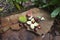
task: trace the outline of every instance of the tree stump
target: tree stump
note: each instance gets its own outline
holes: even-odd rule
[[[26,15],[26,14],[29,10],[25,12],[22,13],[19,13],[19,14],[14,14],[15,15],[7,16],[7,17],[1,18],[1,28],[0,29],[2,29],[3,33],[2,33],[2,40],[42,40],[40,36],[36,36],[35,34],[28,31],[26,29],[23,28],[22,30],[19,25],[18,25],[19,23],[18,23],[18,18],[19,18],[19,16],[21,16],[21,15]],[[47,12],[41,9],[38,9],[38,8],[29,9],[33,12],[33,16],[37,17],[36,16],[42,16],[45,17],[45,21],[41,21],[40,24],[41,25],[41,29],[40,29],[36,33],[38,33],[39,35],[46,34],[48,31],[50,31],[50,28],[52,27],[53,24],[53,19],[50,18],[50,14]],[[6,31],[3,31],[4,27],[9,27],[9,30]],[[17,30],[19,29],[19,31],[14,31],[12,29],[16,29]],[[8,29],[8,28],[5,28]],[[13,28],[11,29],[11,28]],[[15,25],[15,26],[14,25]],[[12,27],[11,26],[12,26]],[[14,27],[13,26],[14,26]]]

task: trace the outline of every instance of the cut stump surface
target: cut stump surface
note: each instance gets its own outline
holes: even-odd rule
[[[50,31],[50,29],[52,26],[53,25],[53,22],[54,20],[50,18],[50,14],[49,13],[41,9],[38,9],[38,8],[33,8],[33,9],[30,9],[32,12],[33,13],[33,16],[37,17],[36,16],[42,16],[45,17],[45,21],[40,21],[41,29],[38,30],[37,32],[38,34],[42,35],[42,34],[46,34],[48,31]],[[2,18],[3,20],[1,20],[2,21],[2,24],[1,25],[2,25],[2,29],[3,27],[7,27],[8,26],[8,27],[11,27],[12,29],[15,29],[18,30],[20,28],[18,24],[18,18],[19,18],[19,16],[21,16],[21,15],[26,15],[26,13],[30,10],[26,11],[27,12],[19,13],[19,14],[11,15],[11,16],[7,16],[7,17]],[[6,35],[7,34],[7,35],[10,35],[10,33],[7,32],[2,35]],[[13,36],[15,33],[13,33]],[[9,29],[8,31],[11,30]],[[14,27],[14,25],[16,26]],[[13,32],[15,32],[14,30]],[[24,34],[24,32],[22,34]],[[16,25],[17,22],[17,25]],[[19,32],[16,32],[19,33]],[[4,39],[4,36],[3,39]],[[19,39],[19,38],[16,38]],[[12,31],[12,30],[10,32]],[[12,26],[13,25],[13,26]],[[12,26],[12,27],[11,27]],[[21,32],[20,33],[21,33]],[[30,35],[30,34],[29,34]],[[18,36],[18,35],[17,35]],[[26,36],[26,35],[25,35]],[[7,36],[8,37],[8,36]],[[39,38],[38,39],[39,39]],[[36,39],[35,40],[36,40]]]

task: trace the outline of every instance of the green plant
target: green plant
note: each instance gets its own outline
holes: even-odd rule
[[[48,8],[48,6],[50,10],[51,7],[50,6],[57,6],[54,10],[53,7],[52,8],[53,11],[51,13],[51,17],[54,18],[60,13],[60,0],[34,0],[35,7],[36,6],[40,8]]]
[[[3,7],[1,8],[0,6],[0,12],[3,11],[4,8]]]
[[[41,8],[45,8],[51,6],[58,6],[54,9],[56,10],[53,10],[52,14],[51,12],[51,17],[54,18],[58,15],[60,14],[60,0],[51,0],[50,2],[45,4],[46,5],[41,6]]]
[[[58,6],[54,9],[53,10],[51,13],[51,17],[54,18],[60,13],[60,0],[33,0],[34,5],[37,7],[44,8],[48,7],[51,8],[48,6]]]
[[[22,3],[27,1],[29,0],[7,0],[5,1],[11,4],[11,8],[13,6],[17,8],[19,11],[22,7],[23,9]]]

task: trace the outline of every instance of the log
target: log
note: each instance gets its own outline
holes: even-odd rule
[[[37,40],[38,39],[38,40],[42,40],[40,36],[37,38],[36,35],[34,35],[34,33],[29,32],[27,33],[27,32],[23,27],[23,30],[20,30],[16,32],[11,29],[9,29],[8,31],[2,34],[3,35],[2,38],[3,40],[9,40],[9,37],[11,40],[23,40],[24,39],[24,40],[28,40],[28,38],[30,38],[30,40]],[[41,21],[40,24],[41,25],[41,29],[37,30],[37,32],[36,33],[40,35],[45,34],[48,32],[49,32],[51,27],[52,27],[54,20],[50,17],[50,14],[47,12],[41,9],[38,9],[38,8],[33,8],[33,9],[30,9],[32,12],[33,13],[33,16],[37,17],[36,16],[42,16],[45,17],[45,21]],[[21,15],[26,15],[27,12],[30,10],[27,11],[22,13],[12,15],[8,16],[1,19],[5,19],[3,20],[1,25],[2,25],[2,28],[7,26],[13,28],[13,29],[16,29],[16,28],[19,29],[19,25],[16,26],[16,24],[20,24],[18,23],[18,18],[19,18],[19,16],[21,16]],[[12,26],[12,25],[15,25],[15,27]],[[19,35],[20,35],[20,38],[19,38]],[[8,19],[6,20],[6,18]],[[32,37],[31,39],[30,37]],[[31,36],[28,36],[31,35]],[[21,31],[23,31],[21,32]],[[24,32],[22,33],[22,32]],[[18,34],[20,34],[18,35]],[[27,34],[25,35],[25,34]],[[14,39],[14,38],[16,38]],[[8,20],[9,20],[9,21]],[[12,27],[11,26],[12,26]],[[18,26],[18,27],[17,26]],[[28,34],[28,35],[27,35]],[[5,35],[5,36],[4,35]],[[23,35],[24,35],[24,36]],[[33,36],[33,37],[32,36]],[[20,38],[21,38],[21,39]],[[26,39],[27,38],[27,39]]]

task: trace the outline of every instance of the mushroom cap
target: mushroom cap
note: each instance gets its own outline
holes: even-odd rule
[[[42,18],[40,19],[44,21],[46,19],[44,17],[40,17]]]
[[[34,17],[32,16],[30,16],[29,19],[30,20]]]
[[[40,25],[36,22],[35,21],[34,26],[37,26]]]
[[[27,25],[28,23],[30,26],[31,22],[32,21],[27,21]]]

